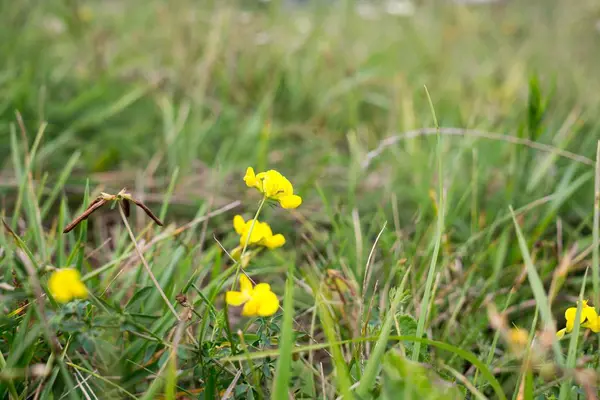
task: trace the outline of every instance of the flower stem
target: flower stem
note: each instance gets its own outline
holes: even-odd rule
[[[234,265],[236,268],[235,278],[232,284],[231,290],[233,290],[237,281],[238,281],[241,268],[242,268],[244,258],[243,258],[247,249],[249,241],[255,225],[258,220],[258,218],[266,201],[267,197],[264,195],[260,203],[253,219],[248,233],[245,239],[243,247],[238,261]]]
[[[258,221],[258,218],[264,205],[266,201],[266,195],[261,201],[253,219],[247,236],[242,250],[240,260],[241,260],[247,249],[248,244],[256,222]]]
[[[178,321],[180,320],[179,316],[173,306],[160,286],[160,285],[150,268],[142,252],[139,247],[134,235],[129,224],[122,208],[120,206],[116,208],[118,208],[122,219],[124,223],[130,237],[134,245],[136,251],[151,279],[158,291],[170,310]]]

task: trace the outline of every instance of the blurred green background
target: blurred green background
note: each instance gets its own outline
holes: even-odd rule
[[[347,330],[341,317],[339,338],[355,339],[377,331],[389,304],[388,293],[405,275],[408,280],[402,310],[407,320],[418,316],[433,246],[439,201],[437,162],[442,154],[446,211],[443,241],[427,327],[429,337],[469,350],[494,370],[507,393],[515,390],[521,366],[508,351],[497,356],[485,304],[492,299],[500,309],[506,303],[509,322],[529,329],[538,305],[528,284],[508,206],[514,207],[544,285],[554,287],[553,310],[561,328],[563,310],[577,298],[592,247],[594,165],[600,132],[600,3],[595,0],[494,1],[465,4],[449,0],[377,1],[156,1],[0,0],[0,199],[2,212],[44,265],[65,261],[65,249],[78,251],[72,234],[67,247],[57,229],[81,207],[87,179],[95,196],[100,190],[115,193],[125,186],[154,210],[167,210],[166,224],[181,223],[239,199],[243,204],[234,211],[248,218],[255,213],[258,198],[241,181],[246,167],[278,169],[291,180],[305,203],[293,213],[267,207],[262,217],[289,240],[284,249],[264,255],[254,273],[264,275],[282,298],[286,264],[294,263],[299,281],[293,310],[303,317],[316,301],[309,285],[324,282],[331,268],[362,288],[361,311],[372,295],[375,312],[365,318],[365,332]],[[183,240],[175,234],[156,252],[155,273],[163,276],[170,296],[195,280],[221,311],[220,292],[212,286],[226,262],[212,235],[232,249],[239,242],[231,227],[233,211],[187,231]],[[90,221],[89,247],[84,268],[93,292],[104,294],[110,282],[118,282],[107,298],[117,303],[132,298],[129,290],[142,285],[140,275],[116,273],[125,231],[103,229],[116,224],[99,211]],[[141,392],[136,369],[125,363],[128,355],[117,352],[101,373],[112,374],[116,364],[132,369],[121,377],[123,386]],[[470,365],[452,355],[443,361],[472,378]],[[11,218],[19,196],[23,194],[24,218]],[[381,230],[369,278],[366,267],[372,245]],[[441,150],[436,152],[434,112],[441,127]],[[32,149],[32,189],[23,172]],[[154,319],[162,306],[156,293],[148,308]],[[566,258],[570,271],[557,278],[555,269]],[[136,233],[149,221],[143,217],[135,220]],[[536,390],[543,393],[546,382],[536,377]],[[222,373],[224,389],[234,376]],[[307,375],[299,369],[293,373],[299,381]],[[13,268],[12,259],[6,258],[5,272]],[[60,199],[70,203],[58,213]],[[104,248],[111,238],[120,245]],[[309,324],[299,316],[301,329]],[[399,134],[393,144],[384,141]]]
[[[391,133],[434,125],[422,85],[428,85],[441,126],[482,129],[546,142],[591,157],[598,137],[598,62],[600,6],[594,1],[503,1],[480,5],[458,5],[451,1],[414,1],[395,8],[386,3],[323,2],[187,1],[27,1],[0,1],[0,145],[0,160],[6,172],[2,191],[10,190],[10,130],[16,128],[15,110],[21,113],[31,142],[42,121],[48,123],[34,170],[39,177],[49,171],[49,184],[71,155],[80,154],[67,189],[79,193],[85,177],[119,188],[142,176],[155,178],[149,191],[160,193],[176,167],[181,175],[176,197],[197,198],[215,191],[223,196],[233,196],[222,182],[251,164],[286,169],[302,167],[295,179],[309,185],[318,177],[329,177],[320,184],[334,186],[349,178],[346,169]],[[414,171],[429,166],[429,159],[418,156],[418,143],[408,143],[404,153],[381,156],[389,169],[376,180],[410,179]],[[501,162],[510,146],[488,143],[480,160]],[[474,144],[473,139],[452,139],[452,152]]]

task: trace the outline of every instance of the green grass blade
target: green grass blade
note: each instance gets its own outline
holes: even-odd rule
[[[588,270],[586,271],[583,278],[579,296],[579,301],[577,305],[577,309],[574,326],[570,338],[567,358],[565,367],[572,370],[576,367],[578,343],[581,321],[580,321],[582,310],[583,299],[585,290]],[[566,400],[571,388],[572,379],[565,379],[561,385],[559,395],[559,400]]]
[[[79,224],[79,237],[73,254],[76,254],[76,269],[81,272],[83,272],[83,264],[85,256],[85,247],[87,240],[88,220],[86,219]],[[90,184],[89,179],[85,181],[86,183],[82,206],[82,210],[85,210],[90,202],[89,198],[90,192]]]
[[[56,255],[57,265],[59,267],[65,266],[66,258],[66,248],[65,241],[66,235],[63,234],[63,230],[67,223],[67,208],[66,199],[63,197],[60,204],[56,235],[56,247],[55,251]]]
[[[595,183],[594,193],[593,224],[593,235],[592,268],[592,276],[594,296],[594,301],[593,305],[598,309],[600,306],[600,139],[597,145],[596,160]]]
[[[489,350],[485,365],[489,368],[491,368],[492,363],[496,349],[500,336],[500,332],[501,331],[497,330],[494,335],[491,346]],[[510,291],[505,303],[502,312],[505,312],[509,305],[513,295]],[[479,373],[479,369],[474,376],[473,382],[475,387],[479,388],[478,383]]]
[[[281,329],[281,341],[279,349],[280,352],[275,373],[273,391],[273,399],[287,400],[289,398],[288,391],[290,384],[292,364],[292,354],[295,338],[293,327],[294,313],[294,284],[295,262],[289,262],[285,288],[283,318]]]
[[[103,108],[93,110],[87,114],[74,121],[73,123],[64,134],[65,136],[69,137],[73,133],[94,125],[100,124],[108,119],[121,113],[128,107],[140,99],[150,91],[152,87],[148,85],[135,88],[124,94],[114,102]]]
[[[326,305],[321,297],[318,301],[317,307],[319,312],[319,317],[321,321],[325,336],[328,342],[331,346],[331,350],[337,378],[337,382],[339,391],[345,399],[354,399],[350,388],[352,384],[350,376],[347,367],[346,361],[341,350],[341,345],[337,339],[336,328],[336,324],[330,313],[330,309]]]
[[[42,219],[46,217],[51,209],[54,202],[62,190],[64,190],[64,186],[72,171],[76,164],[79,159],[81,153],[78,151],[71,156],[63,168],[56,182],[54,183],[51,191],[44,203],[41,209],[41,215]]]
[[[11,227],[15,230],[19,219],[23,200],[23,197],[26,181],[24,177],[27,175],[23,172],[23,165],[19,148],[20,148],[19,143],[14,125],[11,125],[10,136],[10,144],[12,160],[12,165],[18,185],[18,191],[13,213]]]
[[[459,357],[472,364],[481,371],[481,375],[485,378],[493,389],[498,399],[502,400],[506,400],[506,396],[499,381],[495,377],[493,373],[475,354],[456,346],[442,342],[424,338],[419,338],[415,336],[390,336],[388,341],[396,341],[401,342],[406,341],[415,343],[417,342],[456,354]],[[348,340],[337,341],[300,346],[293,349],[293,354],[297,354],[322,349],[331,348],[332,350],[336,347],[348,344],[371,342],[375,342],[380,338],[377,336],[373,337],[365,337]],[[222,362],[237,362],[246,360],[250,358],[254,360],[270,357],[276,357],[280,354],[278,350],[267,350],[263,351],[259,351],[248,354],[226,357],[219,360]]]
[[[439,205],[438,203],[437,221],[434,239],[434,248],[427,276],[424,294],[420,304],[421,308],[417,325],[417,329],[416,336],[420,338],[424,333],[428,312],[431,306],[430,302],[432,287],[435,275],[439,252],[440,250],[444,228],[445,199],[443,182],[442,137],[439,131],[439,128],[432,101],[426,87],[425,87],[432,114],[434,119],[435,125],[438,130],[437,137],[438,181],[439,182],[438,193]],[[412,361],[418,361],[421,348],[421,342],[416,342],[413,348],[412,357]]]
[[[526,268],[528,279],[534,294],[537,305],[539,307],[542,320],[544,324],[544,328],[556,333],[556,328],[547,296],[544,289],[543,283],[532,261],[527,244],[512,208],[511,206],[510,209],[518,239],[518,241]],[[556,338],[554,338],[552,345],[556,360],[560,365],[564,365],[564,358],[562,354]]]
[[[408,268],[402,281],[401,287],[397,288],[389,310],[386,316],[377,341],[364,370],[359,386],[356,390],[356,394],[361,398],[366,398],[368,394],[375,382],[383,360],[383,356],[385,352],[397,309],[402,299],[404,289],[404,285],[410,272],[410,268]]]
[[[173,172],[166,192],[165,193],[163,201],[159,214],[159,219],[164,222],[169,205],[178,179],[179,173],[179,169],[180,168],[176,167]]]

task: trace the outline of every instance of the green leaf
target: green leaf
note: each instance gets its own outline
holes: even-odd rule
[[[143,302],[147,300],[149,296],[154,290],[154,286],[146,286],[136,292],[131,298],[125,307],[125,310],[129,312],[135,312],[140,311],[139,307]]]

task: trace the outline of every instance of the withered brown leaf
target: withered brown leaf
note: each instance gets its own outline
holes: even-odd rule
[[[162,226],[163,226],[163,224],[157,216],[153,214],[153,212],[144,204],[132,198],[131,197],[131,201],[132,201],[146,213],[157,225]]]
[[[92,202],[84,212],[65,227],[63,233],[67,233],[74,229],[78,224],[85,220],[95,211],[107,203],[107,200],[101,197],[98,197]]]

